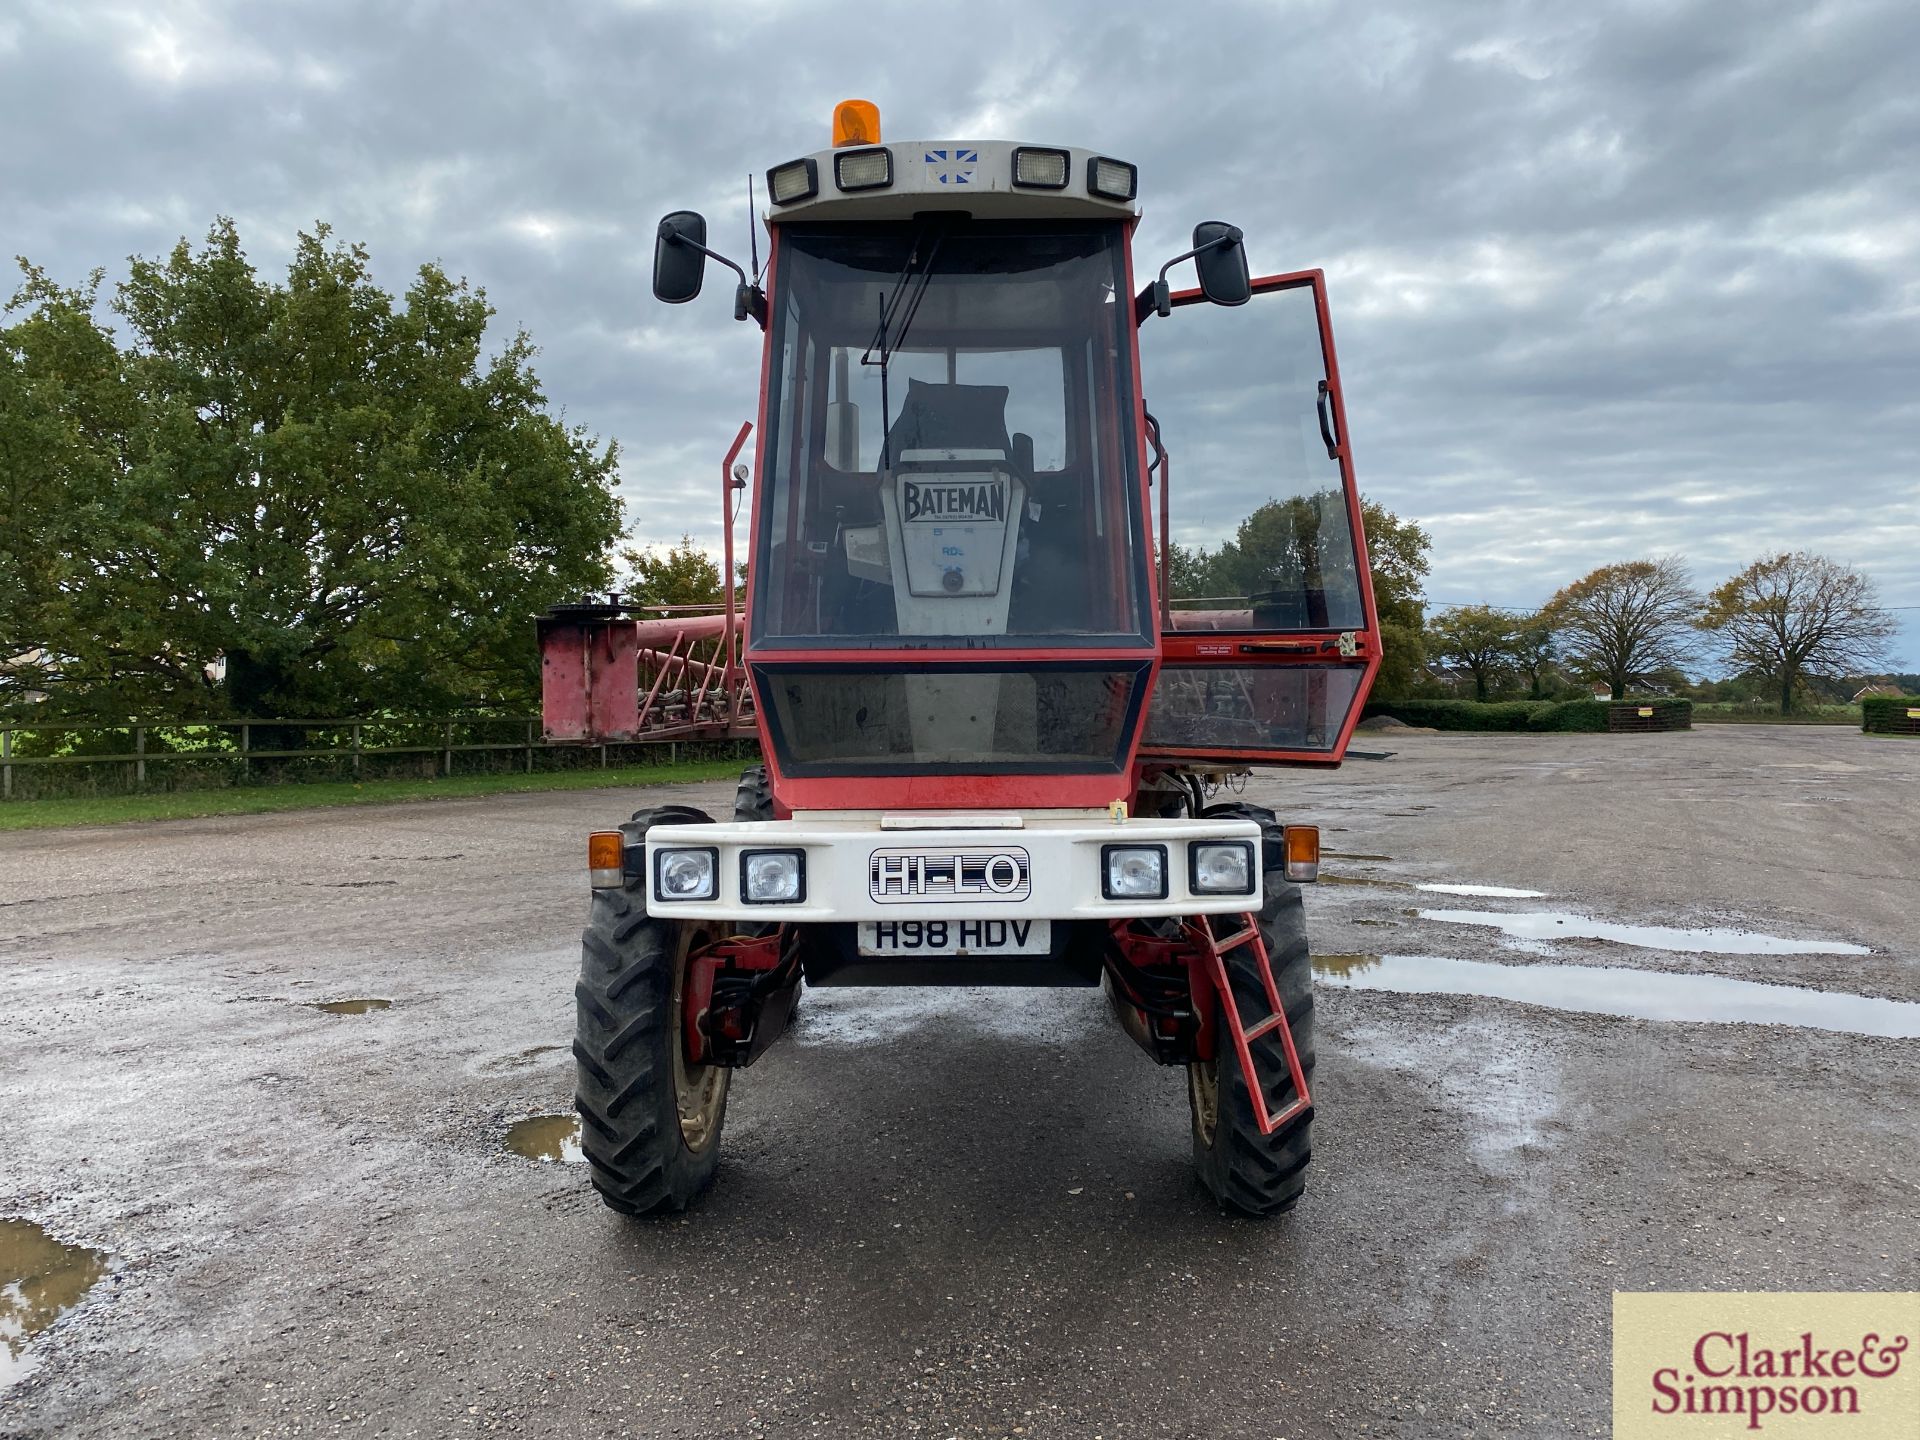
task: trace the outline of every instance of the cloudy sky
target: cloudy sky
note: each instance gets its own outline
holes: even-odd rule
[[[1178,251],[1195,219],[1228,218],[1245,227],[1256,271],[1326,268],[1362,488],[1433,534],[1433,599],[1530,606],[1597,563],[1680,552],[1707,585],[1769,551],[1808,546],[1867,569],[1905,622],[1900,657],[1920,669],[1920,6],[1909,1],[1652,3],[1135,5],[1115,0],[948,5],[379,3],[125,4],[5,0],[0,14],[0,251],[25,254],[68,282],[203,233],[215,213],[233,214],[256,262],[271,270],[316,218],[369,245],[382,278],[397,288],[427,258],[484,286],[506,325],[532,332],[546,389],[568,417],[625,446],[624,487],[636,538],[718,540],[712,484],[720,453],[757,395],[758,333],[732,322],[723,286],[683,309],[657,306],[647,292],[652,226],[665,209],[702,208],[717,247],[745,250],[745,174],[826,144],[832,102],[856,94],[879,102],[888,139],[1004,138],[1090,146],[1140,164],[1139,264]]]

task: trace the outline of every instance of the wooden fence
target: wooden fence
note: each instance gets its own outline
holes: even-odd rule
[[[325,778],[356,779],[372,774],[453,775],[457,769],[514,770],[604,768],[617,761],[679,757],[682,741],[650,740],[596,745],[550,744],[543,739],[538,717],[456,716],[427,719],[260,719],[43,724],[0,717],[0,801],[82,787],[47,782],[80,768],[92,793],[198,788],[214,785]]]

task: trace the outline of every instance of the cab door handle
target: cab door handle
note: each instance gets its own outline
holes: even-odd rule
[[[1317,410],[1320,430],[1329,458],[1338,459],[1340,455],[1340,446],[1335,436],[1331,422],[1329,382],[1324,377],[1318,383]]]

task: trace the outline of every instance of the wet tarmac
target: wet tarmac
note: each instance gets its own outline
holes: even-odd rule
[[[579,836],[646,805],[685,803],[724,813],[731,784],[544,794],[0,837],[0,1208],[111,1264],[4,1348],[19,1377],[0,1399],[8,1439],[471,1433],[729,1437],[1410,1440],[1608,1435],[1610,1306],[1614,1290],[1900,1290],[1920,1275],[1920,1041],[1860,1033],[1920,1002],[1912,859],[1920,845],[1920,749],[1849,734],[1729,728],[1686,736],[1406,736],[1392,761],[1254,780],[1247,798],[1341,836],[1347,879],[1306,892],[1319,978],[1313,1167],[1300,1208],[1273,1224],[1223,1217],[1191,1178],[1184,1074],[1154,1065],[1118,1032],[1097,990],[806,991],[792,1035],[734,1081],[716,1187],[687,1215],[633,1223],[603,1209],[570,1154],[572,988],[584,902]],[[1575,925],[1519,936],[1538,900],[1498,894],[1454,913],[1411,909],[1420,885],[1468,885],[1551,895],[1554,915],[1640,929],[1615,938]],[[379,996],[389,1009],[321,1020],[301,1000]],[[1721,931],[1799,943],[1802,951],[1712,949]],[[1663,1007],[1661,1019],[1614,1013],[1621,994]]]

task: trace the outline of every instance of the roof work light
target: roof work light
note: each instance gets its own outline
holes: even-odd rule
[[[816,162],[810,158],[803,158],[775,167],[767,172],[766,180],[769,195],[776,204],[787,204],[812,197],[819,192]]]
[[[1013,184],[1023,187],[1047,189],[1064,189],[1068,183],[1070,156],[1066,150],[1030,147],[1017,147],[1013,152]]]
[[[844,192],[888,187],[892,182],[891,151],[884,147],[846,151],[835,157],[835,177],[837,188]]]
[[[1093,157],[1088,163],[1088,189],[1093,195],[1116,201],[1132,201],[1137,190],[1137,169],[1131,164],[1105,157]]]

